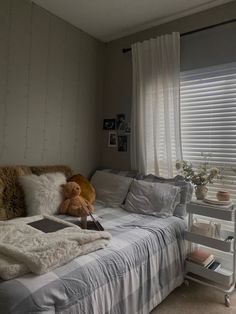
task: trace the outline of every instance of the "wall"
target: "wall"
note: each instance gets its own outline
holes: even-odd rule
[[[0,161],[0,165],[27,164],[66,164],[86,175],[92,172],[100,163],[101,115],[103,54],[104,45],[83,32],[27,0],[0,0]]]
[[[106,51],[105,87],[104,96],[104,109],[103,107],[104,118],[113,118],[118,113],[125,113],[129,121],[130,119],[132,96],[132,66],[131,53],[123,54],[121,50],[128,47],[133,43],[146,40],[159,35],[176,31],[183,33],[210,25],[219,23],[236,17],[236,1],[221,6],[167,23],[111,42],[107,44]],[[228,62],[236,61],[236,23],[187,36],[181,38],[181,69],[185,70],[198,67]],[[103,131],[102,156],[102,166],[118,169],[130,169],[130,152],[119,152],[114,148],[107,148],[108,135],[108,131]]]

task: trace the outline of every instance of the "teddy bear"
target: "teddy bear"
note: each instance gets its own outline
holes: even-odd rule
[[[67,181],[71,182],[75,182],[79,184],[81,188],[81,196],[85,199],[91,204],[93,204],[95,200],[96,194],[95,189],[92,185],[87,178],[80,174],[75,174],[77,175],[74,175]]]
[[[94,213],[94,208],[92,204],[91,204],[79,194],[81,194],[81,189],[79,185],[75,182],[66,182],[68,183],[62,185],[64,197],[65,198],[58,211],[62,214],[67,214],[73,216],[81,217],[81,221],[82,227],[86,228],[87,222],[87,216],[91,214],[89,213]]]

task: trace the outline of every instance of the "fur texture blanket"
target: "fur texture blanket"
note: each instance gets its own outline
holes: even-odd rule
[[[73,224],[60,220],[60,221],[70,226],[52,233],[45,233],[30,226],[23,222],[0,222],[0,277],[4,280],[8,280],[20,276],[29,272],[39,275],[67,263],[78,256],[103,248],[107,245],[111,237],[108,232],[82,230],[82,229]],[[49,219],[58,219],[53,217]]]

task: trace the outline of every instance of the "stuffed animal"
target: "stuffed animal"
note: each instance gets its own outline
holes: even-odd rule
[[[67,181],[71,182],[75,182],[79,184],[81,189],[81,196],[87,200],[90,204],[93,204],[95,200],[96,194],[94,187],[92,185],[87,178],[80,174],[75,174],[77,175],[74,175]]]
[[[87,219],[86,219],[89,214],[94,212],[94,207],[85,199],[80,195],[81,193],[81,189],[79,185],[75,182],[66,182],[68,183],[62,185],[64,195],[65,199],[63,203],[61,205],[58,211],[62,214],[67,214],[73,216],[81,217],[81,221],[83,225],[83,227],[86,227],[86,223]]]

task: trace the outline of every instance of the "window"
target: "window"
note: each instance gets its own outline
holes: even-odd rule
[[[217,180],[213,185],[209,185],[209,194],[212,196],[218,189],[225,189],[229,191],[234,201],[236,201],[236,62],[224,65],[216,66],[189,71],[181,73],[181,88],[180,92],[181,100],[181,125],[182,143],[183,159],[191,161],[195,167],[204,161],[203,156],[209,157],[210,166],[214,166],[225,169],[221,172],[223,176],[221,180]]]

